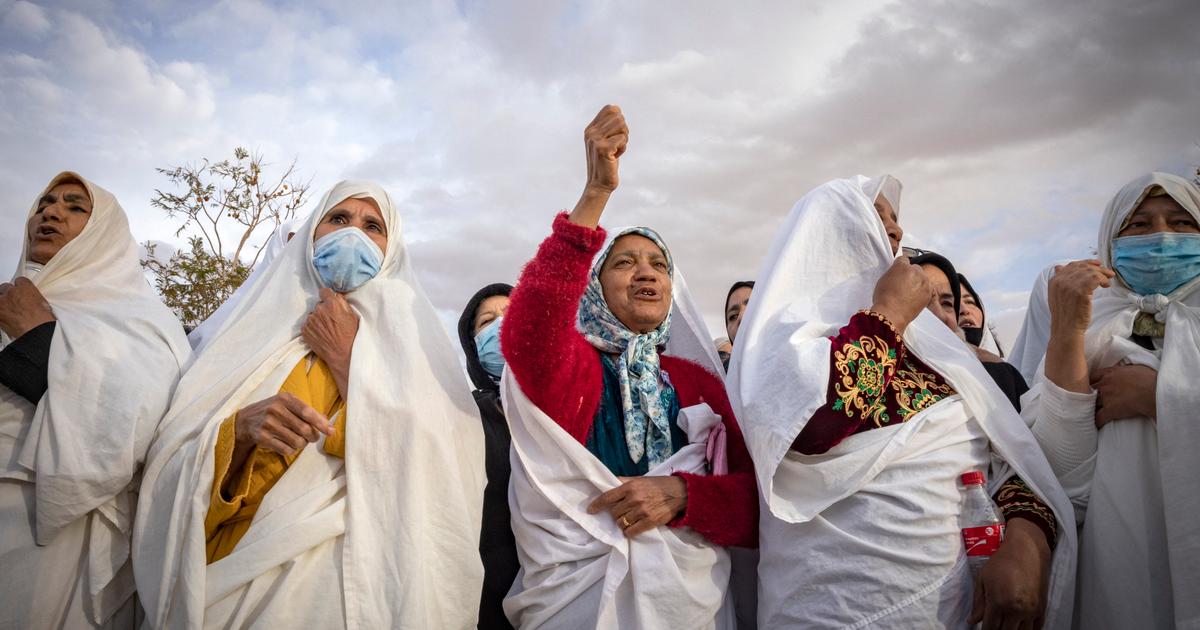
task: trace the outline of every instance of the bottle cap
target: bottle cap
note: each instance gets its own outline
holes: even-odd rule
[[[979,471],[969,471],[962,474],[960,478],[961,483],[965,486],[976,485],[982,485],[986,482],[983,473]]]

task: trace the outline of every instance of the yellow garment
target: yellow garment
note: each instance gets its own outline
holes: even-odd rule
[[[230,554],[247,531],[258,508],[267,493],[282,476],[296,456],[287,457],[257,446],[232,480],[232,496],[227,496],[221,491],[229,474],[235,444],[234,413],[221,424],[215,451],[215,471],[209,509],[205,521],[207,560],[210,564]],[[290,393],[327,417],[337,414],[334,425],[335,433],[325,438],[324,449],[328,455],[344,459],[345,412],[344,405],[331,371],[325,362],[312,355],[298,362],[278,391]]]

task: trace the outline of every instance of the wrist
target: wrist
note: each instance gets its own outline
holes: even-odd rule
[[[23,336],[30,331],[35,329],[44,324],[57,320],[51,313],[44,314],[46,315],[34,317],[27,321],[21,323],[14,328],[10,337],[15,340]]]
[[[1036,557],[1045,564],[1049,562],[1052,554],[1049,543],[1043,530],[1035,524],[1025,518],[1014,518],[1007,521],[1005,529],[1004,545],[1013,545],[1025,553]]]
[[[601,216],[611,195],[612,191],[589,184],[582,193],[575,207],[569,215],[568,219],[573,223],[591,228],[597,227]]]
[[[898,337],[902,335],[908,324],[911,323],[911,318],[906,317],[901,310],[894,307],[886,303],[875,302],[868,310],[880,317],[891,326]]]

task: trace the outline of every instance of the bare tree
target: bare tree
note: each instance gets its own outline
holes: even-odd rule
[[[290,219],[307,199],[309,182],[297,183],[295,160],[277,176],[269,176],[263,171],[268,165],[261,156],[239,147],[234,149],[234,159],[214,162],[204,159],[202,164],[155,169],[174,185],[177,192],[157,190],[150,204],[181,224],[174,235],[187,237],[189,247],[176,251],[165,263],[155,256],[155,244],[145,243],[148,256],[141,264],[154,274],[156,287],[167,305],[174,310],[188,329],[199,324],[221,305],[245,279],[262,254],[261,245],[251,253],[256,236],[265,225],[267,235],[283,221]]]

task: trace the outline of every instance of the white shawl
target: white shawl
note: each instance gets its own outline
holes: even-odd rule
[[[1200,370],[1200,276],[1165,296],[1138,296],[1117,276],[1111,287],[1094,293],[1092,320],[1086,335],[1085,353],[1090,371],[1121,364],[1143,364],[1157,370],[1157,422],[1142,418],[1113,421],[1097,432],[1092,423],[1094,400],[1083,404],[1079,436],[1088,439],[1092,455],[1070,470],[1060,470],[1060,480],[1077,507],[1083,526],[1081,537],[1080,614],[1084,625],[1140,623],[1152,617],[1162,620],[1167,611],[1145,609],[1168,594],[1172,600],[1176,627],[1200,627],[1200,496],[1196,493],[1197,455],[1200,450],[1200,391],[1194,379]],[[1112,268],[1112,244],[1126,219],[1145,198],[1152,187],[1160,186],[1200,222],[1200,191],[1183,177],[1153,172],[1126,185],[1107,206],[1099,231],[1098,254],[1103,265]],[[1053,409],[1043,411],[1044,367],[1039,370],[1024,413],[1050,454],[1060,447],[1050,435],[1064,435],[1041,423],[1052,422]],[[1130,340],[1136,315],[1140,310],[1156,314],[1167,325],[1161,351],[1150,351]]]
[[[225,302],[220,305],[211,315],[188,334],[188,340],[192,347],[195,355],[199,355],[228,319],[229,315],[252,289],[289,240],[288,235],[300,228],[306,223],[306,217],[302,216],[283,221],[272,234],[265,245],[262,255],[246,279]]]
[[[1045,267],[1036,278],[1030,292],[1024,320],[1019,333],[1006,360],[1019,370],[1028,384],[1033,385],[1045,354],[1050,334],[1050,314],[1048,300],[1048,281],[1054,275],[1056,266],[1064,264],[1070,261],[1061,261]]]
[[[24,483],[3,482],[3,522],[18,529],[0,532],[0,554],[4,559],[0,585],[6,604],[0,622],[24,609],[39,589],[71,589],[75,583],[38,583],[37,577],[62,569],[64,578],[78,577],[77,570],[86,572],[82,585],[92,623],[102,623],[132,596],[133,584],[129,564],[129,540],[136,497],[135,479],[189,352],[181,325],[146,283],[126,215],[111,193],[73,173],[65,172],[55,177],[37,199],[63,180],[80,180],[93,200],[92,214],[80,234],[64,246],[36,275],[27,272],[28,240],[23,248],[17,275],[29,277],[49,303],[57,320],[49,357],[47,391],[35,407],[8,389],[0,386],[0,478]],[[65,552],[53,547],[80,543],[88,559],[80,566],[45,566]],[[63,530],[78,528],[85,518],[91,525],[71,543],[58,539]],[[60,611],[32,610],[40,622],[11,620],[17,625],[48,623]],[[17,490],[23,483],[31,484],[32,514]],[[33,217],[39,203],[36,199],[27,217]],[[0,338],[0,348],[11,340]]]
[[[966,345],[929,312],[923,312],[904,332],[905,345],[945,378],[959,392],[899,425],[854,435],[824,455],[804,456],[789,449],[811,415],[826,403],[831,347],[829,339],[857,310],[870,305],[876,282],[894,260],[884,229],[864,190],[867,178],[859,178],[833,181],[810,192],[797,203],[769,252],[731,361],[728,389],[754,461],[764,506],[761,516],[760,626],[794,621],[796,611],[811,618],[852,619],[846,623],[964,623],[971,590],[966,580],[957,530],[928,549],[904,548],[905,534],[886,522],[885,512],[928,501],[920,480],[897,480],[893,467],[919,475],[938,476],[944,495],[929,509],[956,510],[958,497],[952,481],[960,471],[983,464],[973,446],[967,462],[966,445],[986,443],[996,457],[990,477],[994,486],[1015,472],[1052,507],[1061,523],[1071,523],[1070,506],[1027,428]],[[1075,549],[1074,528],[1060,525],[1046,616],[1047,628],[1070,625]],[[832,577],[854,603],[789,591],[802,575],[811,582],[814,575]],[[911,562],[879,566],[880,574],[865,575],[868,547],[885,543],[885,537],[895,538],[894,555],[911,554]],[[952,447],[963,459],[940,462],[947,470],[924,470],[919,461],[944,456]],[[861,593],[855,587],[855,575],[886,585],[882,593]],[[904,571],[922,577],[923,583],[888,582]],[[895,495],[895,505],[871,500],[872,492]],[[952,513],[942,515],[941,529],[953,528]],[[956,611],[951,618],[939,613],[938,606]],[[847,564],[846,553],[862,554]],[[911,511],[898,517],[912,521]]]
[[[468,628],[476,624],[483,571],[478,551],[484,480],[483,439],[476,408],[444,328],[419,285],[404,243],[399,215],[385,191],[370,182],[341,182],[327,193],[298,236],[292,239],[233,311],[207,349],[186,371],[149,458],[135,531],[135,571],[148,622],[154,628],[191,628],[253,622],[269,627],[307,626],[360,628]],[[228,557],[206,567],[204,523],[214,477],[214,447],[220,422],[247,404],[275,394],[289,371],[308,351],[298,332],[317,299],[321,284],[311,261],[314,229],[329,209],[348,197],[375,199],[390,233],[379,275],[345,297],[361,317],[353,348],[347,403],[345,462],[324,455],[317,445],[309,445],[266,498],[246,535]]]
[[[501,383],[502,400],[512,434],[512,473],[509,490],[513,529],[522,567],[504,603],[506,614],[517,627],[574,630],[586,628],[732,628],[733,611],[727,597],[730,566],[728,550],[712,544],[689,528],[660,527],[628,539],[609,513],[587,514],[587,506],[600,494],[622,483],[581,444],[529,400],[507,368]],[[665,353],[699,364],[716,376],[722,367],[677,265],[674,274],[671,334]],[[669,475],[676,471],[707,474],[706,448],[710,430],[722,420],[705,403],[681,409],[678,421],[690,443],[646,474]],[[621,230],[614,230],[598,255],[603,255]]]

